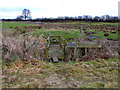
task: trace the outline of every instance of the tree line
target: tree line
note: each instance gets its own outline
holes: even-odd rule
[[[97,21],[100,22],[98,21],[102,22],[100,21],[109,22],[118,22],[120,19],[120,17],[116,16],[105,15],[101,16],[97,16],[93,17],[90,15],[77,16],[75,17],[63,16],[55,18],[49,17],[51,18],[40,18],[32,19],[31,12],[29,9],[25,9],[22,11],[22,15],[16,17],[16,19],[3,19],[1,20],[12,21],[25,21],[23,20],[30,21],[67,21],[65,20],[71,21],[69,20],[74,21],[79,21],[77,20],[86,21]]]

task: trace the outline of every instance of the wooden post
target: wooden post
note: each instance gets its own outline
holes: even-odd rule
[[[77,44],[74,49],[74,56],[76,59],[77,49]]]
[[[83,30],[83,26],[81,24],[79,35],[79,40],[82,40],[85,36],[85,34]]]
[[[85,55],[87,55],[88,49],[89,48],[85,48]]]
[[[80,34],[80,37],[83,32],[82,29],[83,31],[83,26],[81,24],[79,36]]]

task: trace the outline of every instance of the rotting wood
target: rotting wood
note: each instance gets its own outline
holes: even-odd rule
[[[83,40],[85,36],[84,29],[83,31],[83,26],[81,26],[79,35],[78,39],[75,39],[75,42],[67,42],[61,37],[63,36],[57,35],[51,35],[53,34],[48,35],[48,40],[47,38],[48,42],[46,48],[47,46],[47,48],[46,52],[49,54],[45,54],[48,56],[46,57],[50,57],[47,59],[51,59],[52,58],[54,62],[58,62],[60,58],[61,59],[66,59],[66,61],[72,60],[76,60],[76,58],[82,58],[82,57],[87,55],[88,51],[89,48],[93,48],[94,50],[94,48],[98,49],[102,47],[101,46],[98,42],[83,41]],[[56,47],[57,46],[59,47]]]

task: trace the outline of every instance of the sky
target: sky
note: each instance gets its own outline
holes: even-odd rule
[[[23,9],[28,9],[32,12],[31,13],[32,18],[42,18],[48,17],[46,18],[52,17],[57,18],[55,17],[62,16],[71,16],[75,17],[75,16],[92,15],[93,17],[96,16],[100,16],[108,14],[108,15],[113,16],[118,16],[118,4],[119,0],[0,0],[0,18],[16,18],[16,17],[21,15]]]

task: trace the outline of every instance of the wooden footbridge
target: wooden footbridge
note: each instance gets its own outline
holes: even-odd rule
[[[58,62],[60,60],[66,60],[64,61],[75,60],[77,58],[81,58],[86,55],[88,54],[88,50],[91,48],[97,48],[95,49],[101,48],[101,45],[100,44],[96,42],[84,41],[80,40],[84,37],[86,37],[83,35],[85,35],[82,29],[81,28],[79,35],[78,39],[77,39],[73,42],[66,42],[66,41],[62,36],[58,35],[48,35],[47,39],[46,50],[46,55],[47,59],[49,59],[53,61],[54,62]]]

